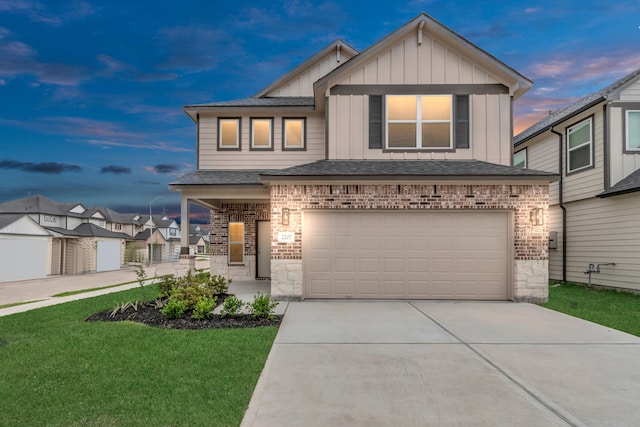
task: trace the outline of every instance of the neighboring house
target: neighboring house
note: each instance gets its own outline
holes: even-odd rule
[[[640,290],[640,172],[640,69],[597,92],[593,93],[551,114],[515,137],[514,144],[514,165],[559,173],[561,178],[550,187],[549,229],[550,233],[550,275],[551,279],[588,283],[589,279],[587,272],[591,263],[599,272],[590,274],[592,284],[618,288]]]
[[[190,254],[204,254],[206,248],[207,242],[205,241],[203,236],[189,236],[189,242]]]
[[[180,243],[180,228],[175,220],[167,217],[166,215],[154,215],[141,218],[144,220],[143,226],[144,230],[136,235],[136,240],[146,240],[148,247],[148,259],[152,262],[157,262],[173,260],[174,254],[179,253]],[[151,228],[153,231],[152,237],[157,230],[161,234],[160,238],[155,236],[149,241],[150,231]]]
[[[81,203],[59,203],[39,195],[36,195],[0,204],[0,215],[26,215],[38,225],[47,231],[46,275],[78,274],[99,271],[118,270],[124,262],[126,242],[134,238],[123,232],[114,232],[109,230],[110,224],[103,208],[85,208]],[[34,254],[32,258],[34,271],[40,271],[43,262]],[[7,257],[0,259],[1,263],[9,262]]]
[[[27,214],[0,214],[0,282],[43,278],[48,275],[48,265],[49,261],[48,252],[50,233],[42,227]]]
[[[360,53],[339,39],[250,98],[186,106],[184,110],[197,126],[197,169],[170,184],[170,188],[181,192],[182,218],[188,218],[190,202],[211,208],[211,271],[238,279],[271,278],[271,295],[278,299],[325,298],[464,299],[546,301],[548,293],[547,225],[543,221],[548,208],[548,189],[556,174],[512,167],[512,102],[529,89],[533,82],[424,13]],[[182,254],[188,253],[188,221],[182,221]]]

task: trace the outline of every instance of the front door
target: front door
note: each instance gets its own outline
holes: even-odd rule
[[[270,265],[271,267],[271,236],[270,221],[257,221],[257,278],[270,278],[271,274]]]

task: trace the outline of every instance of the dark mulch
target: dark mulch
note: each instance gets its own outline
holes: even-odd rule
[[[143,323],[152,326],[170,329],[190,329],[225,328],[246,328],[264,326],[279,326],[282,320],[282,316],[275,316],[274,320],[262,319],[254,319],[252,315],[248,314],[240,315],[236,317],[224,317],[214,314],[208,319],[197,320],[191,318],[191,313],[189,310],[182,318],[176,319],[172,319],[168,318],[156,308],[154,302],[149,302],[138,306],[137,310],[131,307],[123,312],[119,311],[115,316],[111,315],[112,310],[106,310],[102,312],[96,313],[86,318],[85,321],[133,321]]]

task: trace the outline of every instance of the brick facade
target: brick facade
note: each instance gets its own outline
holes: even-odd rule
[[[382,210],[442,210],[453,209],[476,210],[510,210],[514,212],[514,260],[548,260],[547,237],[547,226],[531,227],[529,217],[531,209],[541,207],[546,211],[548,207],[548,185],[271,185],[272,247],[272,259],[302,259],[302,210],[307,209]],[[281,231],[295,231],[295,243],[277,243],[277,234]],[[285,207],[289,209],[289,226],[281,226],[282,211]]]

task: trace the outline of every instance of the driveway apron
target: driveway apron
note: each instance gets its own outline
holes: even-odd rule
[[[440,425],[517,426],[591,425],[606,426],[640,425],[640,338],[532,305],[500,302],[362,301],[307,301],[290,304],[244,418],[242,426],[421,426]]]

